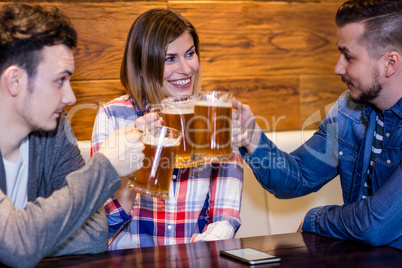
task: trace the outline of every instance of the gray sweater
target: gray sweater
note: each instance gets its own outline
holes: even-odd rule
[[[58,127],[53,132],[39,132],[31,133],[29,137],[29,165],[28,188],[28,204],[24,210],[19,211],[7,196],[4,164],[0,160],[0,262],[9,266],[24,267],[35,266],[43,257],[73,254],[95,253],[107,250],[107,222],[103,210],[103,203],[120,185],[120,180],[115,170],[108,160],[102,154],[96,153],[85,167],[71,128],[63,114],[59,121]]]

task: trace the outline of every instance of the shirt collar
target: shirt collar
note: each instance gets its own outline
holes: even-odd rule
[[[138,104],[135,101],[132,96],[130,98],[135,110],[137,117],[140,117],[144,115],[149,113],[151,111],[152,107],[151,105],[146,103],[146,99],[144,97],[143,100],[143,109],[140,109]]]
[[[384,109],[386,110],[382,111],[384,115],[386,114],[390,114],[390,112],[391,112],[400,119],[402,119],[402,97],[401,99],[391,107],[388,109]],[[376,113],[381,112],[377,109],[370,105],[366,105],[365,110],[365,116],[367,120],[370,116],[371,112],[375,111]]]
[[[390,108],[389,109],[390,110],[397,116],[398,116],[400,120],[402,117],[402,97],[397,103]],[[388,110],[388,109],[386,110],[384,112]]]

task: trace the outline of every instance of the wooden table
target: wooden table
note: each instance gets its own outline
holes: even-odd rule
[[[220,255],[220,250],[234,249],[251,247],[283,258],[280,262],[267,265],[257,265],[261,267],[279,266],[284,267],[306,267],[310,268],[319,267],[372,267],[376,268],[383,267],[402,267],[402,250],[388,247],[372,247],[355,242],[335,240],[308,233],[292,233],[276,235],[254,237],[208,242],[200,242],[192,244],[186,244],[130,249],[105,252],[100,254],[71,256],[44,259],[37,267],[94,267],[98,268],[107,267],[181,267],[185,268],[190,267],[248,267],[248,265]]]

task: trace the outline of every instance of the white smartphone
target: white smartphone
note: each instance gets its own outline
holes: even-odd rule
[[[224,250],[220,251],[220,254],[231,257],[249,264],[262,264],[266,263],[277,262],[281,260],[279,257],[270,254],[251,248],[242,248],[244,249]]]

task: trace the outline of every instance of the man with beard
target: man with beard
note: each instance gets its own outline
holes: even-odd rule
[[[107,249],[108,232],[106,217],[100,208],[110,195],[121,186],[120,177],[130,175],[142,165],[144,145],[139,141],[141,137],[129,128],[111,134],[102,147],[85,166],[71,128],[66,119],[64,107],[75,103],[76,99],[70,84],[70,79],[74,70],[74,61],[72,49],[76,46],[77,38],[75,31],[67,18],[57,9],[47,11],[38,6],[12,4],[3,6],[0,12],[0,155],[0,262],[9,266],[26,267],[35,266],[43,257],[52,256],[102,252]]]
[[[339,239],[359,241],[374,246],[387,245],[402,249],[402,118],[402,1],[376,0],[352,0],[344,3],[338,10],[336,17],[338,42],[336,43],[341,54],[334,71],[348,85],[348,91],[342,94],[320,125],[319,130],[299,148],[289,154],[280,151],[264,134],[256,123],[249,106],[234,101],[235,114],[234,119],[240,121],[239,132],[234,134],[233,139],[240,148],[243,157],[253,170],[257,179],[263,187],[279,198],[291,198],[315,192],[339,174],[343,193],[344,205],[340,206],[333,205],[313,208],[305,215],[301,230]],[[273,160],[284,164],[269,168]]]

